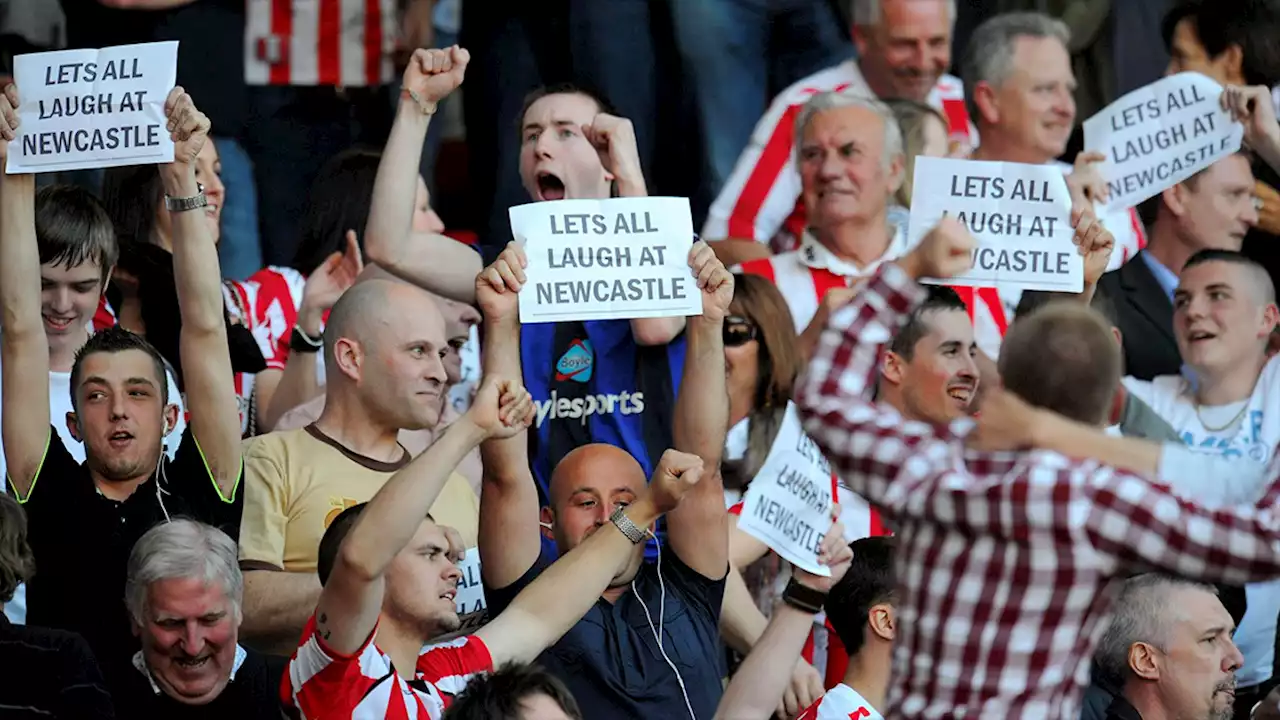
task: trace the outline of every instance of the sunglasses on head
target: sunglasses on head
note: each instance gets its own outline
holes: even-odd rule
[[[758,338],[758,327],[742,316],[729,316],[725,318],[723,329],[723,342],[726,347],[738,347]]]

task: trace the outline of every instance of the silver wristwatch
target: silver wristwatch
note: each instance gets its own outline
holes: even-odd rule
[[[644,541],[647,535],[646,531],[635,524],[630,518],[625,515],[625,506],[620,506],[615,509],[610,518],[611,522],[634,544],[638,544]]]
[[[166,209],[171,212],[182,212],[202,208],[208,206],[208,200],[202,188],[197,195],[190,197],[176,198],[166,195],[164,199]]]

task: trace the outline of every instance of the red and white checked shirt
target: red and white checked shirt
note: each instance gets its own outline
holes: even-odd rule
[[[351,655],[342,655],[327,648],[317,633],[314,616],[304,629],[301,645],[290,660],[281,682],[281,700],[287,709],[296,709],[303,720],[438,720],[457,694],[461,692],[474,674],[493,671],[491,654],[481,639],[473,635],[425,648],[418,658],[413,682],[406,681],[393,666],[391,659],[375,645],[376,628],[361,648]]]
[[[829,689],[824,696],[798,716],[796,720],[883,720],[883,716],[877,711],[856,691],[841,682]]]
[[[394,79],[392,57],[395,47],[397,27],[396,0],[246,0],[245,81],[250,85],[372,87],[386,85]]]
[[[807,231],[802,234],[800,247],[796,250],[743,263],[737,269],[745,273],[765,277],[777,286],[786,300],[798,333],[803,332],[816,314],[822,299],[830,289],[851,286],[857,281],[873,274],[882,263],[896,260],[910,250],[903,228],[897,227],[893,239],[882,257],[862,269],[839,258]],[[1012,311],[1007,309],[1007,302],[995,288],[978,288],[955,286],[955,290],[966,304],[979,346],[989,357],[997,357],[1000,343],[1008,327]]]
[[[807,431],[851,488],[886,513],[899,539],[895,556],[901,616],[886,716],[908,718],[1077,718],[1091,658],[1109,619],[1110,604],[1126,572],[1153,568],[1194,579],[1236,585],[1280,576],[1280,461],[1273,461],[1266,476],[1272,478],[1258,506],[1207,510],[1174,495],[1166,486],[1086,460],[1073,460],[1048,451],[985,453],[966,450],[962,438],[972,424],[965,419],[943,428],[903,420],[893,408],[871,401],[881,349],[925,294],[896,264],[885,265],[850,304],[835,313],[798,388],[797,404]]]
[[[794,158],[794,122],[801,108],[812,96],[822,92],[852,90],[872,94],[856,62],[851,60],[818,72],[792,85],[777,96],[755,128],[749,142],[711,208],[701,236],[713,240],[728,238],[749,239],[765,242],[778,241],[773,245],[778,252],[794,249],[805,226],[805,212],[800,202],[801,182]],[[927,99],[928,104],[939,109],[948,120],[952,138],[976,147],[977,132],[970,122],[964,102],[963,86],[959,78],[943,74]]]

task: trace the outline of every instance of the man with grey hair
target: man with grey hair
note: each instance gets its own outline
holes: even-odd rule
[[[119,718],[236,718],[240,720],[276,720],[280,719],[279,686],[286,660],[261,655],[237,645],[242,614],[243,578],[238,563],[236,543],[219,529],[192,520],[178,519],[151,528],[135,545],[128,560],[125,602],[142,647],[111,689]]]
[[[1236,673],[1244,659],[1231,637],[1237,623],[1218,598],[1215,587],[1159,573],[1148,573],[1127,579],[1115,604],[1115,612],[1095,654],[1097,680],[1117,691],[1106,713],[1106,718],[1141,718],[1148,720],[1179,717],[1200,720],[1229,720],[1233,715]]]
[[[1070,32],[1063,22],[1038,12],[1001,13],[981,24],[971,36],[961,66],[968,112],[977,126],[981,141],[971,158],[977,160],[1039,164],[1053,163],[1069,174],[1069,181],[1095,203],[1104,200],[1105,186],[1095,165],[1104,159],[1100,153],[1083,153],[1075,159],[1075,167],[1056,161],[1065,151],[1077,117],[1073,92],[1076,86],[1068,47]],[[1146,245],[1145,231],[1134,209],[1124,209],[1102,212],[1095,206],[1098,218],[1116,239],[1108,270],[1117,269]],[[1017,291],[1001,290],[992,316],[974,315],[979,345],[994,358],[1021,296]]]
[[[801,247],[809,208],[796,200],[803,197],[802,173],[791,163],[792,148],[801,141],[793,131],[792,120],[811,97],[824,92],[852,91],[883,99],[903,98],[927,103],[947,117],[952,144],[959,154],[978,143],[964,105],[964,89],[959,79],[944,73],[951,62],[952,31],[956,13],[955,0],[853,0],[852,34],[859,60],[849,60],[804,78],[778,95],[758,123],[735,168],[711,208],[702,232],[727,266],[770,255],[769,243],[777,253]]]

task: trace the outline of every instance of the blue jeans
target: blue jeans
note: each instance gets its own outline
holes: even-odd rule
[[[226,189],[220,222],[221,234],[218,249],[220,267],[224,279],[243,280],[264,266],[258,225],[257,196],[252,163],[247,153],[235,139],[223,136],[215,136],[214,141],[218,151],[221,167],[221,177]]]
[[[677,0],[671,3],[676,42],[696,100],[704,151],[702,192],[709,203],[719,191],[749,140],[754,127],[775,94],[802,78],[854,56],[850,35],[827,0]]]

